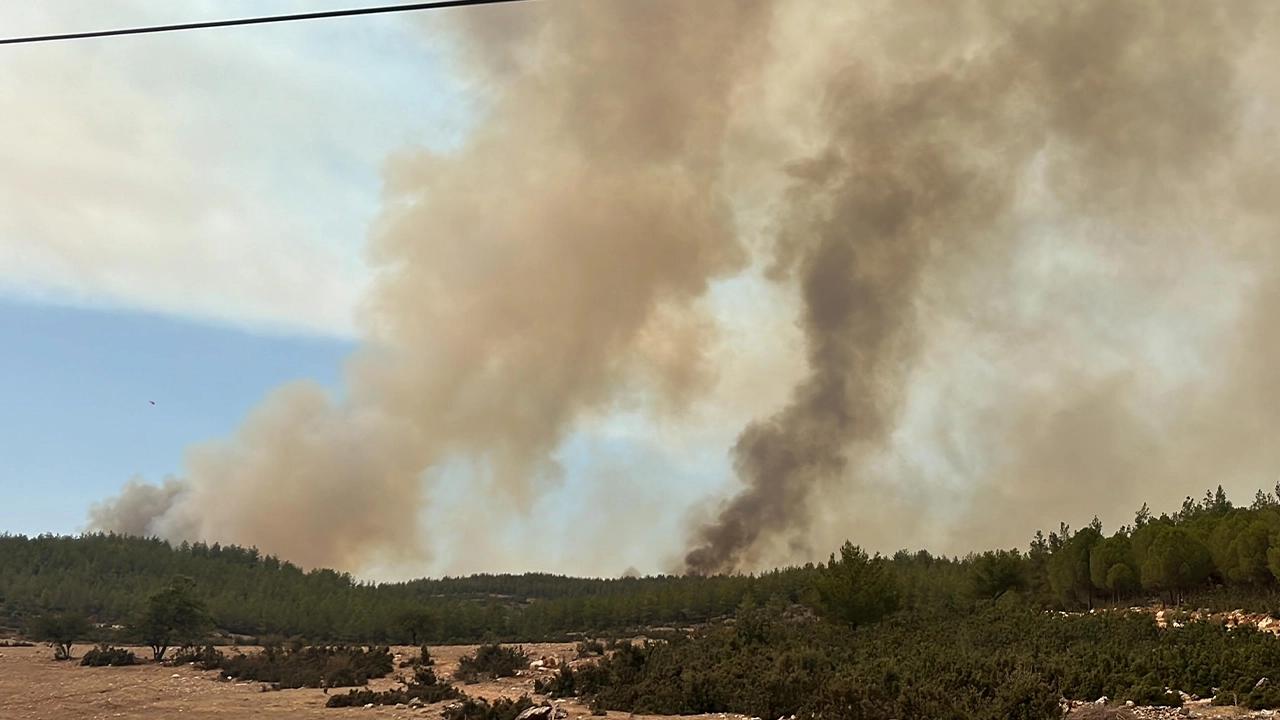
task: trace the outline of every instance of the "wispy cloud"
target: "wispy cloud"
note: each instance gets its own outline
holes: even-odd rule
[[[362,256],[366,231],[380,204],[381,165],[392,151],[414,143],[446,148],[463,134],[468,117],[461,85],[450,79],[428,35],[404,16],[315,23],[4,48],[0,68],[0,136],[7,138],[0,146],[0,292],[59,303],[131,307],[286,332],[351,335],[353,313],[368,277]],[[0,6],[0,23],[10,35],[316,8],[316,2],[89,3],[53,0]]]

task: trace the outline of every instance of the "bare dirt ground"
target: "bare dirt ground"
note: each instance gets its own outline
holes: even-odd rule
[[[263,692],[261,683],[222,682],[216,671],[202,671],[190,666],[170,667],[149,662],[133,667],[81,667],[76,661],[56,662],[49,647],[0,647],[0,720],[104,720],[127,719],[150,720],[226,720],[248,718],[303,720],[315,719],[340,720],[346,717],[419,719],[440,717],[444,703],[419,709],[387,707],[325,709],[326,695],[319,689],[303,689]],[[458,687],[470,696],[490,699],[528,694],[537,701],[543,698],[532,695],[533,674]],[[443,678],[450,677],[460,657],[475,650],[475,646],[445,646],[431,649],[437,672]],[[573,644],[531,644],[523,646],[533,659],[544,657],[573,658]],[[561,704],[571,718],[591,717],[589,711],[579,703],[565,702]],[[397,685],[394,676],[370,682],[370,688],[384,689]],[[738,720],[743,716],[729,715],[693,716],[705,720]],[[657,718],[610,712],[609,718]],[[416,653],[416,648],[394,648],[404,658]],[[151,656],[147,648],[131,648],[141,658]],[[77,658],[90,646],[76,646]]]

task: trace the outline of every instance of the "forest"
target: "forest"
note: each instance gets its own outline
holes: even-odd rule
[[[546,574],[478,575],[375,584],[332,569],[307,570],[252,548],[89,533],[78,537],[0,535],[0,627],[18,628],[45,612],[75,612],[100,625],[124,625],[139,614],[149,596],[179,576],[191,579],[220,631],[229,636],[277,635],[326,642],[448,642],[560,640],[583,635],[619,634],[657,627],[686,627],[729,616],[746,600],[762,604],[773,600],[815,607],[841,561],[835,554],[826,562],[745,575],[576,578]],[[1026,550],[1002,549],[949,557],[906,551],[866,559],[883,574],[896,608],[958,610],[1011,593],[1042,609],[1079,610],[1096,606],[1159,602],[1272,611],[1280,598],[1280,485],[1273,494],[1258,492],[1248,507],[1234,506],[1219,486],[1198,499],[1187,497],[1178,511],[1154,517],[1145,504],[1130,523],[1107,535],[1096,520],[1075,531],[1065,524],[1047,533],[1037,532]],[[865,556],[855,545],[841,550]]]
[[[665,624],[693,624],[728,614],[750,593],[797,597],[809,571],[798,569],[748,576],[581,579],[540,574],[486,575],[378,584],[361,582],[346,573],[325,569],[308,571],[252,549],[197,543],[172,545],[161,540],[102,534],[78,536],[0,536],[0,628],[20,629],[32,618],[46,612],[74,612],[100,625],[125,625],[141,611],[150,595],[178,576],[192,579],[220,631],[229,636],[277,635],[318,641],[433,643],[470,642],[492,638],[511,641],[554,640],[585,633],[598,633]]]

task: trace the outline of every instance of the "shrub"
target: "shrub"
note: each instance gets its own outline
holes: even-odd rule
[[[352,690],[345,694],[330,696],[325,707],[357,707],[371,704],[378,705],[421,704],[431,704],[447,700],[466,697],[450,684],[441,682],[429,667],[418,666],[412,680],[404,681],[402,688],[378,692],[367,690]]]
[[[102,644],[84,654],[80,665],[97,667],[106,666],[126,666],[139,664],[135,654],[127,649]]]
[[[535,705],[527,696],[522,696],[515,700],[500,698],[491,703],[482,699],[466,698],[462,703],[446,708],[443,716],[445,720],[513,720],[522,712]]]
[[[557,674],[549,678],[536,678],[534,682],[534,693],[556,697],[570,697],[578,694],[575,683],[577,675],[568,663],[561,666]]]
[[[530,660],[521,647],[509,647],[496,644],[487,644],[479,647],[474,654],[461,658],[458,669],[454,672],[454,677],[469,683],[478,681],[485,678],[508,677],[514,676],[518,670],[527,668]]]
[[[412,656],[401,662],[400,667],[402,668],[416,666],[434,666],[434,659],[431,657],[428,645],[424,644],[420,647],[418,655]]]
[[[1063,618],[1025,608],[984,606],[969,614],[945,613],[892,616],[878,624],[851,629],[843,623],[789,621],[776,611],[745,637],[736,626],[711,626],[690,637],[620,649],[592,664],[562,669],[556,676],[538,683],[536,689],[554,696],[577,695],[592,707],[645,714],[739,713],[761,717],[841,718],[845,720],[955,718],[974,720],[1039,720],[1060,717],[1058,697],[1090,701],[1104,695],[1116,700],[1178,707],[1182,702],[1179,690],[1206,697],[1218,687],[1217,702],[1261,709],[1280,706],[1280,683],[1262,682],[1280,663],[1280,643],[1265,633],[1189,621],[1184,627],[1158,631],[1149,615],[1108,613]],[[751,639],[763,634],[768,644]]]
[[[605,646],[600,640],[588,640],[577,643],[577,658],[586,658],[602,656],[605,652]]]
[[[319,646],[284,649],[277,645],[268,645],[260,653],[249,655],[243,653],[221,660],[220,667],[223,673],[233,678],[271,683],[274,689],[333,687],[365,685],[370,678],[386,677],[393,670],[393,659],[387,647],[366,648],[346,646]]]
[[[209,670],[221,668],[226,659],[225,655],[212,645],[207,644],[198,648],[184,648],[170,658],[165,664],[172,666],[195,664],[199,669]]]

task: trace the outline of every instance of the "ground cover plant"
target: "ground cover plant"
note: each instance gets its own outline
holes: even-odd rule
[[[969,614],[900,615],[856,629],[819,619],[789,620],[781,607],[752,609],[734,625],[712,628],[685,639],[620,647],[598,662],[573,669],[566,667],[538,689],[558,696],[577,696],[604,709],[660,714],[737,712],[762,717],[798,716],[806,718],[962,718],[987,719],[1060,717],[1059,698],[1133,700],[1136,704],[1179,705],[1179,690],[1206,698],[1217,695],[1250,707],[1275,707],[1280,700],[1269,682],[1258,683],[1280,665],[1280,641],[1268,634],[1202,622],[1160,630],[1150,615],[1113,613],[1065,617],[1010,603],[993,604]]]

